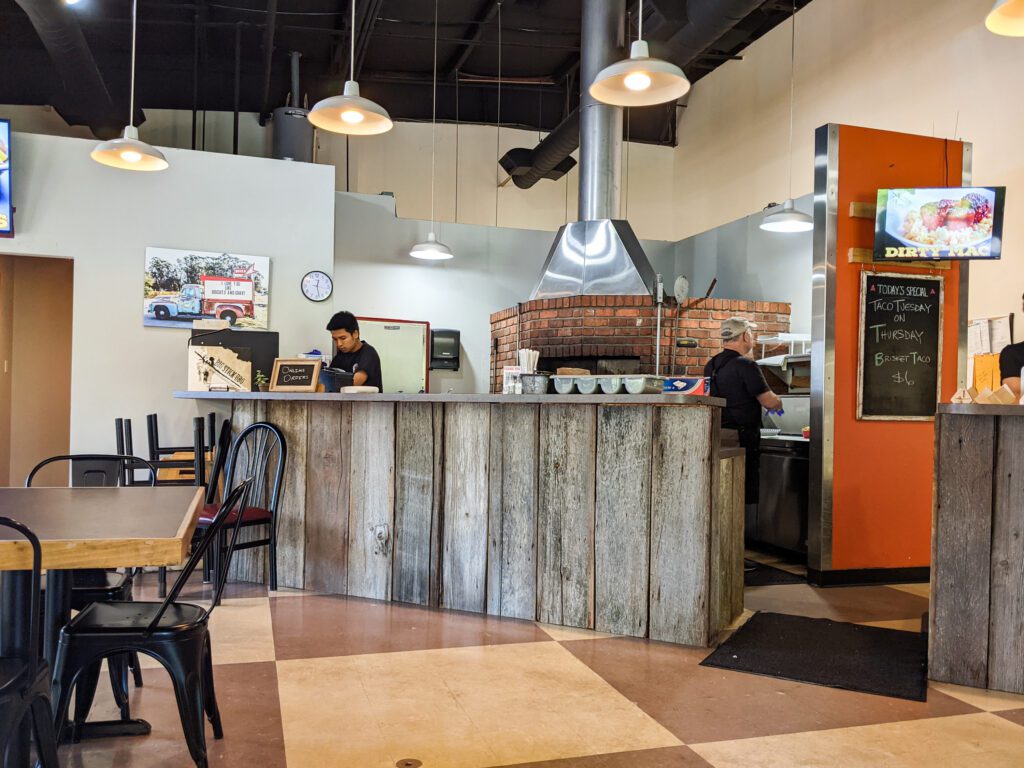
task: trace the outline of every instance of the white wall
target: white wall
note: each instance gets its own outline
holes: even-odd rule
[[[431,392],[488,392],[490,351],[490,314],[529,299],[554,238],[554,232],[462,224],[441,224],[437,237],[452,248],[456,258],[445,262],[424,262],[412,260],[407,253],[413,243],[426,239],[430,222],[395,217],[395,199],[385,196],[338,192],[336,211],[337,228],[334,306],[361,315],[430,322],[432,327],[461,330],[462,366],[459,372],[432,371],[430,384]],[[669,288],[675,277],[674,243],[645,240],[641,242],[655,270],[662,273]],[[329,344],[328,335],[322,332],[322,344]]]
[[[130,173],[99,165],[88,157],[94,141],[17,133],[14,137],[14,193],[16,238],[0,242],[0,250],[11,254],[72,258],[74,263],[71,447],[73,451],[113,449],[113,419],[121,415],[135,419],[136,451],[144,450],[144,414],[160,413],[162,440],[178,442],[191,435],[190,417],[204,410],[190,401],[173,401],[170,392],[186,387],[186,329],[143,328],[141,316],[144,249],[151,245],[263,255],[271,258],[270,326],[281,333],[281,354],[300,352],[319,340],[324,322],[321,311],[300,296],[300,279],[310,269],[332,269],[334,242],[334,183],[332,167],[181,150],[166,150],[171,169],[158,174]]]
[[[797,14],[794,154],[788,163],[790,26],[782,25],[743,51],[743,60],[728,63],[695,84],[681,122],[675,161],[675,237],[684,237],[747,215],[787,196],[787,173],[792,167],[794,197],[812,192],[814,129],[828,122],[963,139],[974,143],[974,183],[1008,186],[1004,254],[1001,263],[977,263],[971,267],[970,315],[983,316],[1022,311],[1020,298],[1024,285],[1024,144],[1019,139],[1024,120],[1021,75],[1024,70],[1024,40],[994,36],[982,26],[993,0],[815,0]]]

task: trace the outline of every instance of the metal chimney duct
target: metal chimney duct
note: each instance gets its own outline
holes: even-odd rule
[[[313,126],[307,119],[308,111],[300,106],[300,53],[293,51],[290,55],[291,97],[289,105],[276,108],[272,114],[272,158],[308,162],[313,162],[313,153],[314,131]]]
[[[627,221],[615,219],[619,212],[621,192],[621,150],[623,126],[623,109],[598,102],[589,95],[589,85],[600,70],[623,56],[625,0],[582,0],[581,98],[579,128],[580,150],[579,179],[579,221],[567,224],[560,229],[546,260],[543,272],[530,299],[585,295],[640,295],[653,293],[656,275]]]
[[[596,101],[589,93],[589,86],[601,70],[621,57],[620,49],[616,44],[623,40],[624,32],[625,0],[583,0],[582,11],[580,85],[581,89],[580,122],[579,204],[578,217],[581,221],[607,219],[619,216],[621,194],[621,150],[623,127],[623,109]]]

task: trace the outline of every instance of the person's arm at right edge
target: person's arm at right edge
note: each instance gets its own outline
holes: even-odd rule
[[[1024,366],[1024,350],[1019,349],[1024,345],[1018,343],[1005,347],[1000,354],[999,364],[1002,383],[1010,388],[1015,397],[1019,400],[1021,396],[1021,370]]]
[[[769,411],[777,411],[783,409],[783,403],[780,397],[770,389],[757,396],[757,399],[762,406]]]

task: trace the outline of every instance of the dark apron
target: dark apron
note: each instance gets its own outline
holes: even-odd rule
[[[737,426],[740,445],[745,449],[745,504],[750,505],[757,504],[759,499],[760,471],[760,446],[761,440],[760,423],[756,426]],[[720,366],[713,366],[710,379],[710,395],[718,396],[716,380],[718,374],[732,362],[740,358],[733,357]]]

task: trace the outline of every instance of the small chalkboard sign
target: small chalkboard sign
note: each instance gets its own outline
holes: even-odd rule
[[[302,358],[289,359],[277,358],[274,363],[270,384],[270,391],[293,392],[313,392],[317,391],[322,360]]]
[[[943,315],[943,277],[864,271],[861,277],[861,284],[857,418],[869,420],[932,420],[940,395]]]

